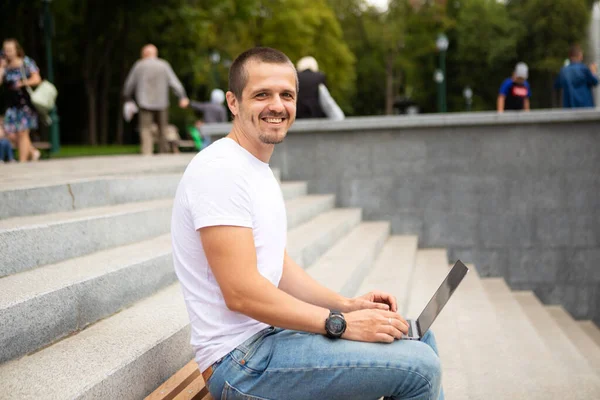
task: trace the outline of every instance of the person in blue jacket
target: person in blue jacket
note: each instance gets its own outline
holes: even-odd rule
[[[556,80],[555,85],[555,89],[562,89],[563,108],[573,108],[594,107],[594,100],[592,90],[593,87],[598,85],[597,64],[592,64],[588,67],[583,62],[583,51],[579,45],[572,45],[569,51],[570,63],[562,68]]]

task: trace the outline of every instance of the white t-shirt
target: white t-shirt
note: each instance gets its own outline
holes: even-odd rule
[[[171,226],[174,267],[181,284],[191,324],[191,343],[194,347],[199,370],[203,371],[267,325],[242,314],[228,310],[219,286],[210,268],[205,255],[198,230],[204,227],[222,225],[247,227],[252,228],[257,256],[257,268],[261,275],[278,287],[281,278],[287,234],[287,223],[285,206],[281,189],[268,164],[261,161],[231,139],[225,137],[215,142],[197,155],[189,164],[179,184],[174,202]]]

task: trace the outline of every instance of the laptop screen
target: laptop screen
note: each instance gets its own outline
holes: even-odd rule
[[[419,334],[422,336],[430,327],[445,305],[468,271],[468,269],[459,259],[448,274],[443,282],[422,312],[417,321],[419,329]]]

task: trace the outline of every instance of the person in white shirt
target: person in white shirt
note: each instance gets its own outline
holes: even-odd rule
[[[230,133],[200,153],[190,162],[177,189],[171,224],[174,266],[181,284],[191,323],[191,342],[196,352],[196,360],[213,398],[260,399],[362,399],[386,396],[391,398],[430,399],[444,398],[441,389],[441,369],[433,335],[429,333],[420,341],[399,340],[408,328],[405,320],[397,312],[397,301],[392,295],[376,291],[353,299],[344,297],[319,284],[289,257],[286,251],[286,212],[281,190],[268,164],[276,143],[281,143],[295,119],[298,82],[295,68],[286,55],[275,49],[257,47],[242,53],[230,67],[227,104],[234,118]]]

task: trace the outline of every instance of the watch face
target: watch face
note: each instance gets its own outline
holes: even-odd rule
[[[339,316],[331,316],[328,321],[328,329],[333,335],[339,334],[343,332],[345,328],[345,322],[343,318]]]

